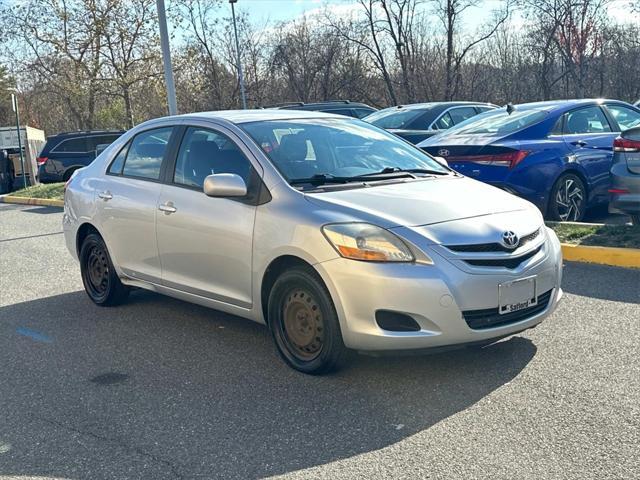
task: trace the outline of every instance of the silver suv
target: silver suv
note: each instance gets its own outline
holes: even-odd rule
[[[562,259],[559,242],[533,205],[506,192],[457,174],[440,161],[393,135],[359,120],[315,112],[265,110],[212,112],[157,119],[139,125],[110,145],[91,165],[78,171],[67,184],[63,225],[68,249],[80,262],[83,283],[91,300],[101,306],[125,301],[131,287],[145,288],[268,324],[282,359],[304,373],[322,373],[339,367],[349,349],[365,351],[418,350],[447,346],[482,345],[535,326],[554,310],[561,296]]]

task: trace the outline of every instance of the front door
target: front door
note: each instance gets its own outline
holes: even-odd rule
[[[612,130],[607,118],[599,106],[591,106],[571,111],[566,114],[564,125],[564,140],[572,153],[572,159],[583,167],[588,179],[591,198],[606,195],[609,182],[609,171],[611,166],[613,153],[613,141],[616,135]]]
[[[106,176],[96,186],[96,199],[101,231],[115,264],[119,265],[125,274],[131,277],[156,283],[160,283],[161,273],[155,230],[157,203],[161,188],[161,168],[166,155],[174,127],[163,127],[141,132],[132,139],[118,154],[108,168]]]
[[[234,305],[249,308],[252,302],[252,252],[253,230],[257,197],[254,193],[260,181],[258,172],[228,132],[197,127],[188,127],[185,132],[168,182],[163,186],[158,203],[157,224],[158,247],[162,265],[162,282],[165,286]],[[215,173],[236,173],[246,181],[249,193],[246,198],[212,198],[203,194],[203,183],[206,176]]]

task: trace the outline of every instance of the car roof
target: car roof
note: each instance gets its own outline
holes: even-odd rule
[[[496,105],[490,103],[484,102],[462,101],[458,101],[454,102],[430,102],[401,105],[386,108],[384,111],[397,110],[419,110],[442,109],[442,110],[453,107],[462,106],[476,106],[478,105],[496,107]]]
[[[619,100],[611,99],[564,99],[562,100],[553,100],[536,102],[532,102],[514,105],[515,109],[534,109],[550,111],[563,111],[570,110],[576,107],[594,105],[599,105],[609,103],[627,104]]]
[[[375,110],[375,108],[361,102],[354,102],[347,100],[334,100],[336,101],[314,102],[309,103],[299,102],[293,102],[274,105],[263,107],[267,109],[300,109],[302,110],[320,108],[333,108],[337,109],[352,108],[366,108]]]
[[[82,131],[62,132],[52,135],[48,136],[47,139],[57,139],[61,137],[78,137],[94,135],[109,134],[117,134],[121,135],[126,131],[122,130],[89,130],[87,131]]]
[[[309,119],[316,118],[332,118],[346,120],[358,120],[341,115],[315,111],[280,109],[250,109],[246,110],[230,110],[212,111],[184,114],[171,117],[162,117],[165,119],[204,119],[223,120],[235,124],[239,124],[259,121]],[[160,119],[155,119],[150,121],[152,122]]]

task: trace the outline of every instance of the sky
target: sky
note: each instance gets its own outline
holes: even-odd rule
[[[236,10],[248,13],[251,19],[258,24],[264,24],[267,20],[274,22],[291,20],[306,15],[310,15],[327,5],[339,15],[345,14],[355,7],[357,2],[353,0],[238,0],[236,4]],[[504,2],[501,0],[484,0],[476,7],[471,8],[465,12],[463,20],[465,27],[474,28],[479,26],[490,18],[491,12],[500,6]],[[615,20],[621,23],[632,21],[640,22],[639,16],[629,17],[629,0],[610,0],[609,13]],[[228,15],[229,7],[222,8],[223,15]],[[515,18],[516,23],[523,20],[519,18]]]

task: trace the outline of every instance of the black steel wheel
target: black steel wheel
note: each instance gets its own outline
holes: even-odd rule
[[[587,193],[585,185],[581,178],[571,172],[560,176],[552,190],[549,205],[549,214],[552,220],[563,221],[581,221],[584,217],[586,209],[587,199]]]
[[[316,272],[310,267],[296,267],[282,273],[275,282],[269,297],[268,308],[268,323],[278,350],[282,358],[293,368],[307,374],[322,374],[338,369],[344,361],[347,351],[343,341],[336,311],[328,291]]]
[[[86,292],[93,302],[101,306],[107,306],[119,304],[127,298],[129,292],[129,288],[122,284],[116,273],[110,258],[106,245],[101,237],[96,234],[90,234],[85,239],[81,247],[80,254],[80,262],[82,279]]]

